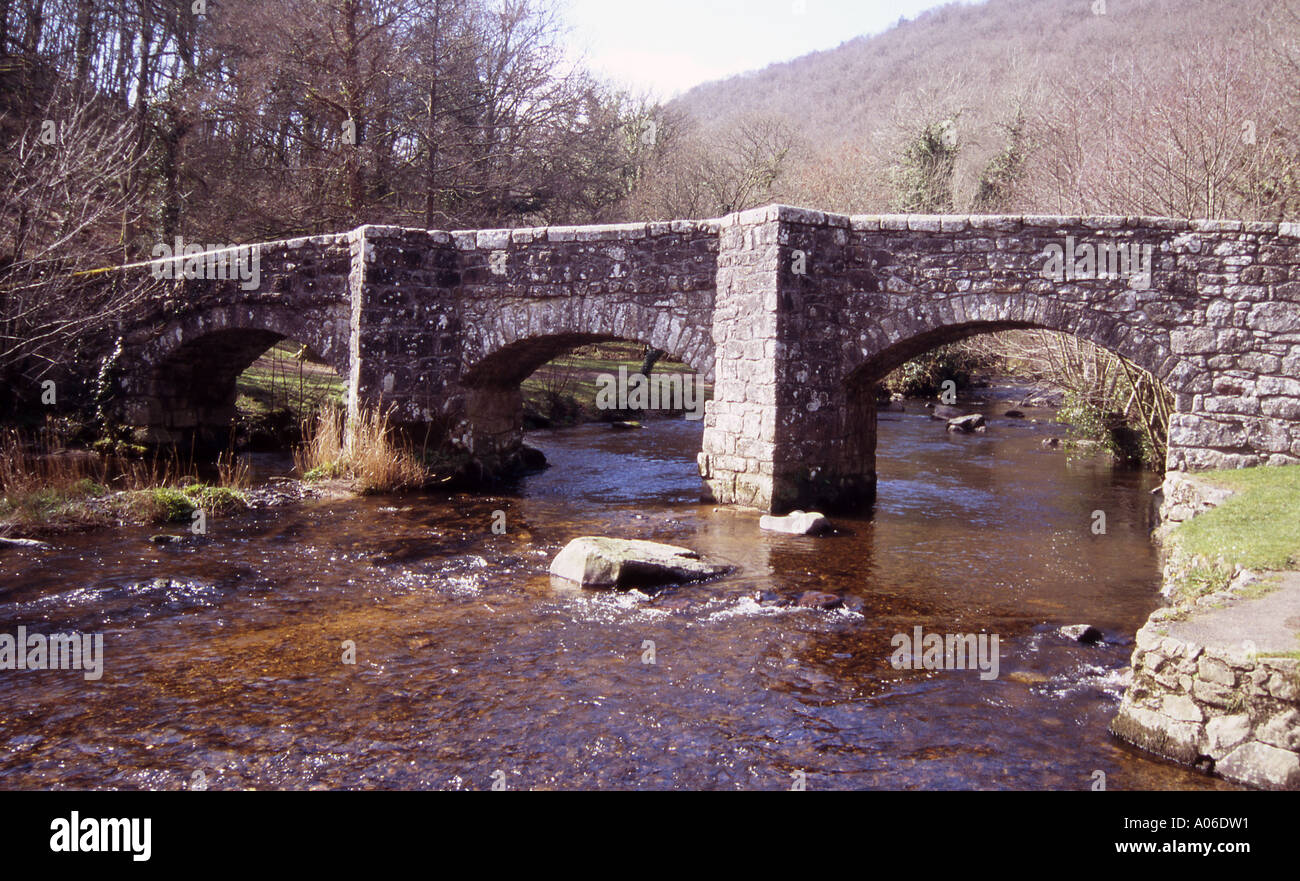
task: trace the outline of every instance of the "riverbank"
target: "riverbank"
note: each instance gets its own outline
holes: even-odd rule
[[[78,486],[44,493],[24,500],[21,505],[9,503],[0,509],[0,544],[11,545],[73,533],[114,527],[149,526],[191,529],[201,519],[194,516],[201,511],[203,528],[209,520],[264,508],[278,507],[311,499],[345,498],[358,493],[345,481],[322,481],[310,483],[290,478],[273,478],[263,485],[242,489],[195,483],[181,486],[163,486],[146,489],[113,491],[87,481]]]
[[[1157,539],[1165,546],[1164,592],[1171,604],[1154,612],[1138,632],[1132,660],[1133,680],[1110,727],[1115,736],[1166,758],[1255,788],[1300,790],[1300,571],[1300,520],[1300,466],[1167,475]]]

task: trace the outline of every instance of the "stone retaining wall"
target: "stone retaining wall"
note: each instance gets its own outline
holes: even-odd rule
[[[1300,660],[1252,657],[1244,647],[1236,651],[1207,647],[1162,635],[1168,610],[1159,610],[1138,633],[1133,659],[1133,683],[1127,690],[1110,730],[1122,739],[1167,758],[1213,772],[1229,780],[1260,788],[1300,790]]]
[[[1178,624],[1192,614],[1248,601],[1240,593],[1256,581],[1254,574],[1240,569],[1228,588],[1193,600],[1175,595],[1176,562],[1166,563],[1164,593],[1173,597],[1174,605],[1156,610],[1137,634],[1132,661],[1132,678],[1110,730],[1120,738],[1166,758],[1200,768],[1249,787],[1300,790],[1300,659],[1256,655],[1257,647],[1244,640],[1233,645],[1203,645],[1177,634]],[[1172,473],[1165,478],[1159,537],[1170,528],[1214,507],[1232,493],[1189,475]]]

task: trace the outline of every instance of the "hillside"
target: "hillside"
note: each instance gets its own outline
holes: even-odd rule
[[[898,195],[883,179],[900,151],[924,126],[952,119],[959,146],[952,178],[955,208],[971,205],[989,161],[1008,147],[1008,133],[1021,114],[1020,186],[1000,200],[1008,207],[1275,216],[1291,213],[1295,201],[1250,197],[1251,204],[1171,190],[1196,188],[1197,183],[1172,180],[1179,150],[1228,166],[1274,161],[1273,152],[1295,157],[1300,3],[1288,0],[1107,0],[1101,16],[1087,0],[990,0],[977,6],[947,5],[874,36],[851,36],[841,46],[693,89],[668,106],[701,136],[715,137],[743,120],[779,121],[789,135],[790,155],[767,195],[838,210],[875,210]],[[1241,148],[1245,123],[1259,140],[1235,159],[1207,159],[1227,142]],[[1295,185],[1293,161],[1270,174]],[[1214,165],[1204,168],[1209,179],[1231,173]]]

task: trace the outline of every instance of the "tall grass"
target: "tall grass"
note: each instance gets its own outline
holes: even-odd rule
[[[352,479],[357,490],[367,493],[391,492],[423,486],[429,479],[428,471],[408,443],[397,438],[391,428],[388,415],[375,408],[364,409],[350,425],[338,407],[327,405],[303,423],[303,442],[294,452],[295,465],[304,479],[339,478]]]
[[[0,432],[0,529],[51,529],[74,528],[123,519],[163,522],[168,519],[166,491],[192,496],[191,505],[211,499],[229,507],[243,500],[239,491],[251,483],[248,464],[236,460],[232,450],[222,454],[217,463],[217,486],[222,493],[200,480],[194,459],[184,462],[175,448],[144,460],[130,460],[67,448],[65,435],[53,422],[30,435],[11,428]],[[95,502],[120,491],[111,501]]]

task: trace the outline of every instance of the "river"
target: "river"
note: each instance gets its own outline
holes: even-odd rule
[[[1223,782],[1150,758],[1107,735],[1135,631],[1158,604],[1159,563],[1149,539],[1152,476],[1068,457],[1041,444],[1059,431],[1044,411],[1025,411],[1043,421],[1003,419],[992,404],[986,435],[948,435],[917,406],[879,417],[878,502],[860,518],[837,518],[840,534],[816,539],[761,533],[756,514],[701,504],[695,463],[700,423],[650,420],[640,432],[591,425],[531,434],[553,465],[495,497],[414,495],[310,502],[210,521],[208,538],[169,547],[150,544],[152,529],[126,528],[59,537],[52,551],[11,550],[0,556],[0,632],[89,630],[104,635],[104,673],[94,682],[73,671],[0,671],[0,788],[610,788],[1090,789],[1103,771],[1107,789],[1228,789]],[[547,564],[568,539],[586,533],[681,543],[736,567],[721,580],[658,592],[583,591],[549,579]],[[1000,675],[982,680],[978,670],[894,670],[892,636],[925,633],[990,633],[1000,637]],[[810,588],[860,600],[861,611],[806,609],[757,603],[762,592],[792,599]],[[1085,647],[1056,635],[1057,625],[1087,622],[1103,629],[1107,642]],[[1105,512],[1105,534],[1094,534],[1095,511]]]

